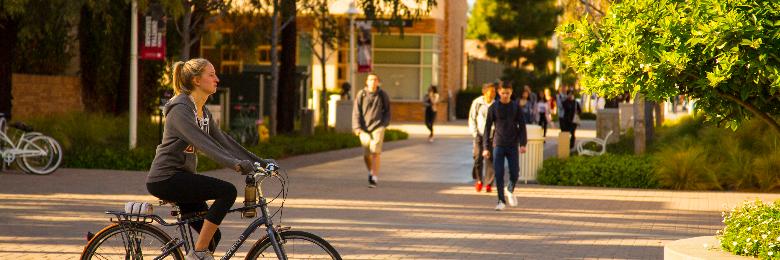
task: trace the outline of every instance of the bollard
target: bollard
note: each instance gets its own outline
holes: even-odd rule
[[[537,125],[526,125],[527,135],[528,141],[526,147],[526,153],[520,155],[520,181],[524,181],[527,185],[529,182],[536,183],[537,171],[541,168],[544,158],[544,142],[543,131],[541,127]]]
[[[571,136],[570,132],[562,131],[559,133],[558,140],[558,154],[557,152],[558,158],[565,159],[569,157],[570,153],[570,144],[569,146]]]

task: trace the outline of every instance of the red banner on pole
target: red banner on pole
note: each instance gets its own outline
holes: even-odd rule
[[[371,32],[372,28],[371,21],[359,21],[355,24],[358,30],[357,51],[357,56],[358,72],[372,72],[372,51]]]
[[[140,58],[146,60],[165,60],[166,42],[165,36],[166,34],[166,18],[161,6],[154,2],[148,9],[148,10],[144,16],[144,35],[140,52]]]

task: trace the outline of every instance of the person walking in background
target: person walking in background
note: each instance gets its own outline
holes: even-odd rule
[[[519,178],[519,153],[526,153],[527,135],[525,121],[517,103],[511,100],[512,88],[510,84],[506,83],[501,85],[499,92],[500,97],[499,102],[494,102],[489,108],[485,125],[485,136],[483,157],[491,157],[491,148],[496,180],[496,187],[498,195],[498,205],[494,208],[498,211],[504,210],[507,203],[513,207],[517,205],[517,200],[513,193],[515,185]],[[509,175],[509,182],[504,188],[504,162],[508,161]],[[495,132],[492,131],[495,125]]]
[[[491,192],[494,179],[494,171],[491,157],[483,157],[484,146],[485,126],[487,117],[488,109],[494,102],[496,94],[494,84],[489,83],[483,85],[482,90],[483,95],[476,98],[472,101],[469,112],[468,126],[473,138],[473,154],[474,164],[472,170],[472,177],[475,181],[475,187],[477,192],[481,191],[484,186],[486,192]],[[483,165],[485,170],[483,174]]]
[[[390,124],[390,101],[388,95],[379,87],[380,83],[380,78],[374,73],[368,75],[366,82],[366,87],[359,92],[356,96],[353,108],[353,115],[352,126],[355,134],[360,138],[361,144],[364,149],[364,161],[369,172],[368,175],[369,188],[373,188],[377,186],[380,162],[380,156],[382,149],[385,129]]]
[[[340,96],[341,94],[341,100],[350,100],[351,98],[350,92],[351,90],[351,85],[347,82],[345,82],[341,84],[340,89],[341,87],[341,91]]]
[[[553,124],[550,111],[549,103],[548,103],[543,91],[539,91],[539,99],[537,103],[536,108],[538,119],[538,123],[543,129],[543,137],[546,137],[546,134],[548,126]]]
[[[570,149],[574,147],[575,137],[575,132],[577,127],[580,122],[579,117],[581,113],[581,107],[579,103],[575,100],[575,96],[573,91],[569,91],[567,96],[562,105],[564,112],[564,117],[561,124],[561,130],[570,132],[571,135],[570,140]],[[564,127],[564,121],[565,123],[565,130]]]
[[[437,107],[440,97],[437,90],[437,87],[433,85],[429,87],[427,94],[424,99],[425,109],[425,120],[426,126],[429,130],[430,133],[428,139],[429,142],[433,142],[434,134],[433,128],[437,113]]]
[[[533,111],[535,110],[534,105],[534,104],[531,99],[531,93],[529,88],[524,88],[524,89],[518,100],[519,105],[521,110],[523,114],[523,117],[525,121],[524,123],[527,124],[532,124],[533,122],[532,118],[534,114]]]
[[[555,106],[557,111],[556,111],[559,122],[563,122],[563,118],[565,113],[563,109],[563,102],[567,99],[567,95],[566,93],[567,89],[566,86],[561,85],[558,92],[555,97]],[[565,127],[563,123],[560,123],[561,130],[564,131],[563,128]]]
[[[533,124],[537,123],[536,119],[535,114],[539,112],[536,111],[536,103],[539,102],[539,96],[535,93],[532,90],[529,85],[525,85],[524,87],[524,91],[528,91],[529,95],[528,100],[531,105],[530,108],[531,112],[529,117],[525,119],[530,123],[528,124]]]

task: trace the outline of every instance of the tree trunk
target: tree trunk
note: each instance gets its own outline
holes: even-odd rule
[[[645,113],[644,111],[645,119],[645,126],[646,144],[651,144],[654,139],[655,129],[654,124],[655,126],[654,111],[657,103],[653,101],[649,101],[645,100],[644,105]]]
[[[184,9],[184,14],[181,19],[181,29],[180,33],[182,41],[181,45],[180,56],[180,61],[185,61],[189,60],[190,56],[191,38],[191,30],[193,29],[191,25],[192,19],[192,4],[187,0],[182,0]]]
[[[325,53],[326,49],[326,45],[324,41],[321,44],[321,57],[320,57],[322,81],[321,100],[320,104],[321,118],[322,123],[323,121],[323,126],[327,131],[328,125],[328,109],[329,107],[327,103],[328,97],[327,98],[326,75],[326,63],[327,57]]]
[[[296,50],[297,43],[296,16],[297,8],[295,0],[282,0],[281,11],[282,20],[286,23],[281,32],[281,45],[283,46],[280,57],[280,71],[279,75],[280,81],[278,111],[278,133],[292,133],[294,129],[295,116],[298,111],[297,99],[298,85],[296,79]]]
[[[122,40],[121,63],[119,77],[117,87],[117,94],[113,102],[113,114],[118,115],[129,111],[129,92],[130,83],[129,85],[130,75],[129,71],[130,69],[130,57],[131,35],[129,27],[132,17],[130,14],[125,16],[127,28],[122,35]],[[130,5],[128,4],[124,13],[130,13]]]
[[[273,14],[272,18],[273,22],[270,53],[271,57],[271,74],[272,80],[270,92],[270,123],[269,132],[270,136],[275,136],[277,133],[278,118],[277,114],[277,110],[279,83],[279,68],[278,45],[280,21],[279,14],[279,0],[273,0]]]
[[[716,93],[723,98],[730,100],[745,108],[756,116],[761,120],[768,124],[777,134],[780,134],[780,124],[768,114],[763,112],[753,105],[741,99],[736,96],[732,95],[719,91]]]
[[[0,63],[0,113],[3,113],[10,120],[11,119],[12,103],[12,77],[14,62],[14,54],[18,38],[19,22],[7,16],[0,19],[0,60],[3,60]]]
[[[646,149],[647,142],[646,121],[647,112],[645,99],[642,95],[637,93],[634,102],[633,108],[634,120],[633,124],[634,128],[634,151],[637,155],[645,153]]]

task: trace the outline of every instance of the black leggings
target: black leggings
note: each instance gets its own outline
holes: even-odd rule
[[[539,120],[538,124],[543,127],[543,137],[546,137],[546,135],[548,124],[546,113],[541,112],[543,113],[539,113]]]
[[[433,111],[431,107],[426,107],[425,114],[425,119],[426,127],[429,129],[430,133],[429,137],[432,137],[433,135],[433,127],[437,112]]]
[[[234,185],[228,182],[215,178],[203,175],[182,172],[174,174],[171,178],[159,182],[147,183],[147,191],[156,197],[164,200],[176,202],[179,207],[182,214],[209,210],[204,218],[217,225],[220,225],[227,212],[234,203],[237,195],[237,191]],[[213,251],[218,243],[221,236],[219,230],[217,230],[209,247]],[[199,232],[203,224],[203,220],[191,223],[190,226]],[[205,201],[212,199],[216,200],[209,209]]]

